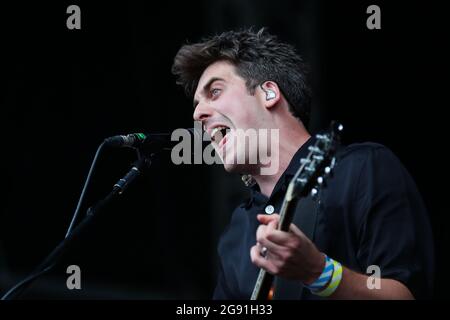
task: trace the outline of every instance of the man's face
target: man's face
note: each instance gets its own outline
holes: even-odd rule
[[[221,158],[227,171],[248,172],[241,166],[247,166],[248,160],[258,153],[257,146],[250,147],[248,152],[236,146],[237,139],[236,130],[240,131],[250,129],[254,129],[265,128],[264,120],[265,108],[262,102],[257,95],[250,95],[246,86],[245,80],[236,74],[235,68],[231,63],[224,61],[218,61],[208,67],[203,73],[199,81],[194,97],[194,120],[201,121],[207,131],[211,137],[212,143],[216,151]],[[246,158],[245,164],[237,164],[237,156]]]

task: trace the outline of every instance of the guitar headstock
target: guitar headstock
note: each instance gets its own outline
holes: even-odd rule
[[[321,134],[317,134],[315,144],[308,147],[309,153],[307,157],[301,159],[301,165],[297,172],[290,183],[286,194],[286,198],[288,201],[295,197],[306,197],[310,192],[313,197],[317,194],[320,187],[323,186],[326,180],[331,174],[336,162],[335,154],[340,140],[340,136],[343,129],[342,124],[333,121],[330,126],[330,129]]]

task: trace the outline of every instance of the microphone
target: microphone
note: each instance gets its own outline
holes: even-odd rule
[[[105,139],[104,144],[109,147],[118,148],[128,147],[129,148],[142,148],[148,150],[170,150],[180,142],[178,141],[171,141],[171,133],[132,133],[130,134],[113,136]],[[189,132],[190,138],[199,139],[202,141],[202,133],[197,131],[193,128],[183,129]]]

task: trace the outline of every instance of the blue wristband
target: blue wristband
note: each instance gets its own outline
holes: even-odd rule
[[[332,295],[335,292],[341,281],[343,273],[343,269],[342,265],[338,262],[337,262],[333,260],[334,269],[332,278],[329,284],[323,290],[319,291],[310,291],[314,294],[323,297],[328,297]]]
[[[326,259],[324,268],[321,274],[313,283],[309,285],[304,286],[312,291],[320,291],[326,287],[332,278],[334,267],[333,261],[326,254],[325,256]]]

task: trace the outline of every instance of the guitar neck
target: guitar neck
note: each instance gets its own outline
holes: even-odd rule
[[[255,284],[254,289],[251,296],[251,300],[268,300],[274,277],[263,269],[261,268],[259,272],[257,280]]]
[[[325,177],[329,176],[335,164],[336,160],[335,156],[339,142],[340,134],[343,129],[342,125],[333,121],[330,126],[329,132],[322,134],[317,134],[315,144],[308,147],[309,153],[307,157],[300,160],[300,167],[290,182],[280,210],[280,216],[277,230],[288,231],[294,216],[297,203],[302,198],[307,197],[309,193],[313,196],[318,193],[318,189],[323,183]],[[263,269],[261,269],[258,276],[251,298],[253,300],[259,300],[270,299],[269,293],[272,287],[273,276],[269,274]]]
[[[251,300],[268,300],[269,298],[270,292],[274,278],[274,276],[269,273],[265,270],[261,268],[251,296]],[[290,209],[295,207],[297,200],[296,198],[290,199],[285,198],[283,202],[282,206],[280,210],[280,219],[278,229],[283,231],[287,231],[292,220],[293,216],[293,211],[295,211]]]

